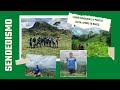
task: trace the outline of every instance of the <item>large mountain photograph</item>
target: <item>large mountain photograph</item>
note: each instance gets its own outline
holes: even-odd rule
[[[21,22],[22,38],[22,57],[25,57],[27,53],[28,54],[32,54],[47,55],[52,55],[59,56],[59,51],[62,50],[71,50],[72,48],[72,33],[70,29],[71,29],[71,25],[67,23],[67,18],[31,18],[27,17],[29,18],[21,18]]]

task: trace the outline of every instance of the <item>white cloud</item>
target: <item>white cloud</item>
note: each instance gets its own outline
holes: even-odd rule
[[[90,32],[88,31],[93,31],[93,33],[100,33],[98,32],[102,29],[98,28],[95,28],[97,27],[83,29],[83,28],[76,26],[71,28],[73,33],[75,34],[73,35],[78,35],[79,36],[84,34],[88,34]]]
[[[39,67],[50,68],[56,68],[56,56],[48,56],[36,55],[32,54],[28,54],[27,53],[26,58],[30,58],[30,61],[32,62],[27,63],[26,66],[29,67],[35,68],[37,64]]]
[[[29,28],[33,26],[36,21],[36,19],[32,18],[21,18],[21,27],[24,28]]]
[[[57,27],[60,29],[69,29],[73,26],[67,23],[67,18],[52,18],[48,23],[52,25],[56,22],[60,21],[60,23]]]
[[[51,21],[47,22],[52,25],[56,22],[58,21],[62,22],[57,26],[59,29],[71,29],[72,25],[68,24],[67,22],[67,18],[53,18],[49,20]],[[32,27],[37,20],[38,19],[32,18],[21,18],[21,27],[24,28],[28,28]]]

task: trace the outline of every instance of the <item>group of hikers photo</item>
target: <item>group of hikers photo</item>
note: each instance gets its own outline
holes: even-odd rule
[[[45,36],[36,38],[34,34],[34,37],[32,39],[32,35],[29,39],[29,44],[30,48],[34,48],[39,46],[42,47],[49,47],[58,48],[58,44],[60,40],[59,36],[55,37],[51,37]]]

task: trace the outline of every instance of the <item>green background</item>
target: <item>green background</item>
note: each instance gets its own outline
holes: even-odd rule
[[[87,58],[87,77],[78,77],[74,78],[70,77],[66,78],[60,78],[60,62],[57,62],[56,66],[56,77],[52,79],[119,79],[120,77],[120,46],[119,48],[120,42],[120,12],[118,11],[1,11],[0,14],[0,51],[0,79],[39,79],[34,77],[25,76],[25,65],[16,65],[14,61],[19,59],[19,15],[68,15],[69,13],[69,12],[82,15],[89,15],[93,16],[106,18],[111,19],[111,23],[112,39],[112,43],[111,47],[115,47],[115,60],[113,60],[109,57],[104,58],[102,57],[91,57]],[[6,18],[11,18],[13,22],[12,25],[12,35],[13,39],[12,50],[13,53],[12,54],[13,58],[12,63],[13,61],[12,65],[13,69],[12,72],[5,72],[5,43],[5,19],[8,19]],[[42,79],[50,79],[48,78],[39,78]]]

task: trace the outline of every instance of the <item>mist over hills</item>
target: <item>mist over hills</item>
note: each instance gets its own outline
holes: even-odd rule
[[[87,34],[91,31],[95,34],[96,33],[100,33],[100,32],[101,29],[99,28],[92,27],[94,28],[88,28],[84,29],[79,27],[76,27],[72,28],[72,30],[73,35],[81,36],[79,35]]]

